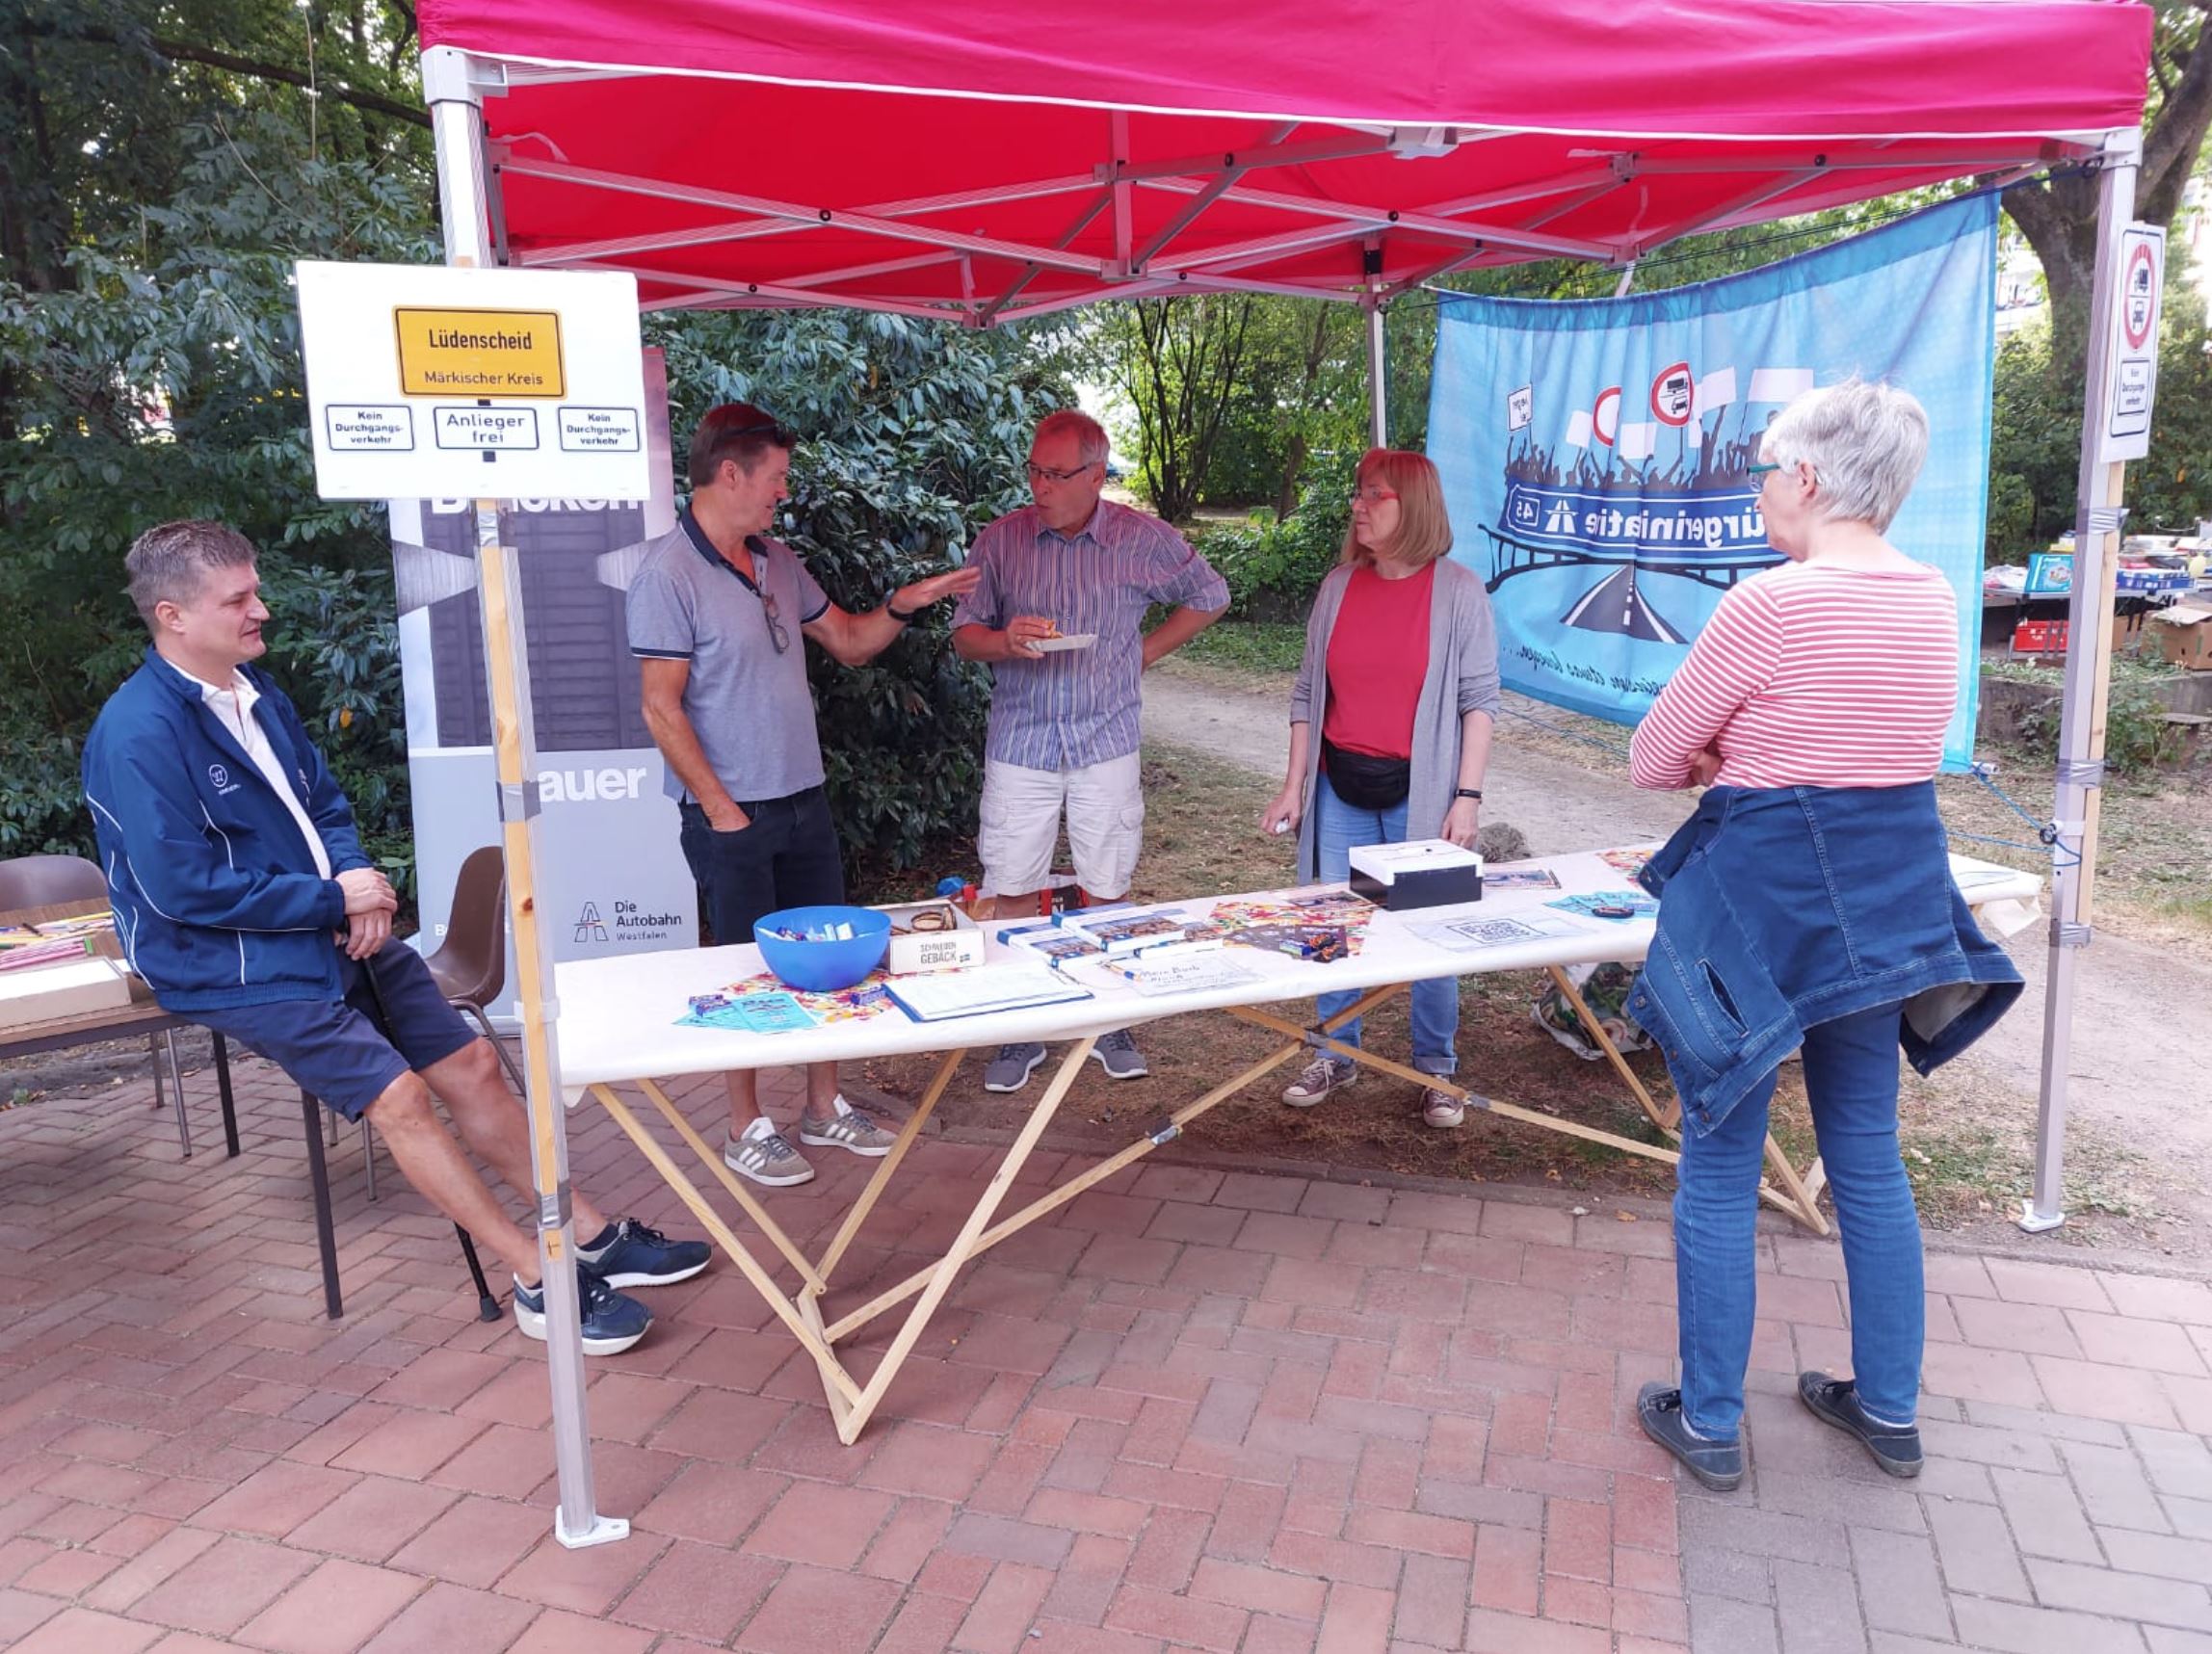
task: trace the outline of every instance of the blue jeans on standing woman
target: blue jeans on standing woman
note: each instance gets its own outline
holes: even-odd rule
[[[1925,1317],[1921,1234],[1898,1140],[1901,1004],[1890,1003],[1805,1029],[1802,1050],[1804,1078],[1820,1150],[1834,1200],[1848,1282],[1854,1381],[1864,1411],[1879,1422],[1905,1427],[1916,1423]],[[1775,1075],[1771,1072],[1706,1135],[1685,1132],[1673,1203],[1683,1416],[1691,1431],[1707,1439],[1728,1441],[1738,1436],[1753,1329],[1757,1195]]]
[[[1315,846],[1319,877],[1325,882],[1342,882],[1350,877],[1349,853],[1354,848],[1380,843],[1403,843],[1409,838],[1406,801],[1384,810],[1359,809],[1343,801],[1332,789],[1325,772],[1316,775],[1314,788]],[[1412,983],[1409,992],[1412,1067],[1439,1078],[1454,1075],[1457,1065],[1455,1043],[1460,1007],[1458,979],[1434,978]],[[1367,989],[1317,995],[1316,1011],[1324,1023],[1356,1003]],[[1331,1036],[1346,1045],[1361,1047],[1361,1023],[1356,1018]]]

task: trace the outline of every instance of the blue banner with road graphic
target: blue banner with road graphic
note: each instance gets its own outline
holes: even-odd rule
[[[1856,374],[1906,386],[1927,407],[1933,433],[1928,462],[1889,535],[1901,551],[1943,569],[1960,602],[1960,699],[1946,742],[1945,768],[1963,769],[1972,751],[1993,355],[1995,197],[1982,194],[1742,276],[1620,300],[1559,302],[1451,297],[1440,304],[1427,447],[1442,475],[1459,558],[1486,576],[1497,620],[1506,687],[1574,711],[1630,724],[1640,720],[1730,585],[1780,560],[1767,543],[1751,465],[1768,422],[1801,391]]]

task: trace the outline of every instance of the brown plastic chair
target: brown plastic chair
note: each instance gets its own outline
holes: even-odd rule
[[[45,853],[0,860],[0,911],[108,900],[106,876],[94,861],[75,855]],[[155,1109],[164,1106],[163,1066],[165,1055],[170,1065],[181,1149],[187,1159],[192,1154],[190,1130],[181,1093],[181,1071],[175,1051],[173,1028],[148,1035],[155,1090]]]
[[[507,910],[503,850],[492,844],[470,853],[460,869],[443,941],[425,959],[442,995],[458,1009],[471,1015],[494,1048],[518,1091],[527,1090],[523,1075],[489,1021],[486,1007],[497,1000],[504,985]]]

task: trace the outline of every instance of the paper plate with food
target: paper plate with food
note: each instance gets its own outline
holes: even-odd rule
[[[1063,634],[1055,621],[1050,634],[1031,640],[1031,647],[1047,652],[1087,649],[1094,644],[1095,633]]]

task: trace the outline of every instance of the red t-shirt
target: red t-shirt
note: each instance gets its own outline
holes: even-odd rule
[[[1381,577],[1369,565],[1355,569],[1349,580],[1327,648],[1328,697],[1323,723],[1323,737],[1343,749],[1387,758],[1409,758],[1415,712],[1429,663],[1434,564],[1396,581]]]

